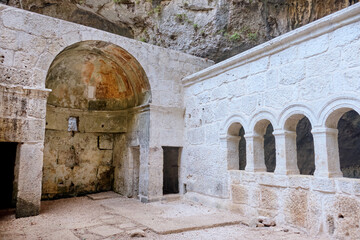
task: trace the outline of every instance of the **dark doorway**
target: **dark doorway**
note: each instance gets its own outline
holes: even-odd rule
[[[179,193],[179,183],[178,178],[179,158],[180,148],[178,147],[163,147],[163,158],[164,162],[163,169],[163,194],[172,194]]]
[[[5,142],[0,142],[0,151],[2,156],[0,162],[0,176],[1,190],[0,205],[0,209],[10,208],[15,206],[14,202],[12,201],[13,197],[14,173],[16,155],[17,143]]]

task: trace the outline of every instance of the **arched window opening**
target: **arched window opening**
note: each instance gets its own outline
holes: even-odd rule
[[[240,143],[244,137],[245,132],[244,129],[240,123],[236,122],[231,124],[228,130],[226,138],[227,148],[227,154],[228,170],[242,170],[245,168],[241,169],[240,166],[242,164],[240,159],[240,155],[243,155],[242,150],[240,150]],[[242,130],[244,132],[241,136],[240,134]]]
[[[296,127],[296,136],[297,158],[297,165],[301,174],[304,175],[313,175],[315,170],[314,146],[314,142],[312,133],[311,132],[312,127],[310,122],[308,118],[307,117],[303,117],[298,123]]]
[[[239,170],[245,170],[246,164],[246,140],[244,136],[245,135],[245,131],[243,127],[242,126],[239,132],[240,139],[239,144]]]
[[[338,143],[339,147],[340,167],[344,177],[353,178],[360,178],[360,116],[356,111],[352,110],[343,114],[338,123]]]
[[[273,134],[273,127],[271,123],[269,123],[266,129],[264,137],[264,156],[266,168],[267,172],[274,172],[276,165],[276,153],[275,142],[275,138]]]

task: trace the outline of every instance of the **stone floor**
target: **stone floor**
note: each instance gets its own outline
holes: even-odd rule
[[[46,201],[42,202],[41,214],[34,217],[15,219],[13,210],[0,210],[0,239],[35,239],[58,240],[133,239],[139,238],[144,239],[285,239],[319,239],[319,237],[312,238],[303,233],[293,229],[277,227],[266,227],[254,228],[248,227],[243,224],[243,217],[223,210],[209,208],[202,205],[184,200],[169,201],[144,204],[134,199],[125,198],[112,192],[106,192],[83,197]]]

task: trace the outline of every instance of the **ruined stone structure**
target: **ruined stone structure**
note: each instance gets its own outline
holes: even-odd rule
[[[360,239],[360,187],[359,172],[360,160],[354,158],[349,160],[343,152],[340,140],[347,134],[346,125],[339,122],[359,122],[360,100],[358,94],[360,74],[360,4],[355,5],[272,40],[216,65],[209,61],[174,51],[161,48],[83,26],[5,6],[0,4],[0,82],[1,93],[0,112],[0,145],[3,152],[14,151],[5,162],[13,161],[6,170],[15,174],[8,177],[9,203],[16,204],[17,217],[39,214],[41,196],[45,199],[78,195],[111,189],[126,196],[138,197],[142,202],[155,201],[170,193],[179,193],[190,199],[218,207],[231,209],[252,218],[263,216],[274,218],[278,224],[293,225],[314,234],[324,232],[330,236],[349,236]],[[355,148],[351,146],[345,153]]]
[[[161,199],[163,191],[163,179],[162,175],[163,153],[162,147],[183,147],[183,117],[184,111],[181,78],[211,65],[209,61],[174,51],[161,48],[91,28],[1,5],[0,10],[1,96],[1,142],[17,142],[15,170],[15,179],[13,199],[16,204],[17,217],[39,214],[41,194],[44,199],[75,195],[112,189],[127,196],[138,196],[144,202]],[[7,144],[1,151],[9,151]]]

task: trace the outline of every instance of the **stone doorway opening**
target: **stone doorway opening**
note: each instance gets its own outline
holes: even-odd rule
[[[163,195],[170,194],[175,194],[179,193],[179,166],[180,152],[180,148],[178,147],[163,147],[163,162],[164,160],[163,169]]]
[[[0,151],[2,155],[0,163],[0,178],[1,186],[0,209],[14,208],[16,204],[16,198],[14,198],[14,189],[15,191],[14,183],[15,175],[14,173],[15,169],[16,153],[18,144],[14,142],[0,142]]]

